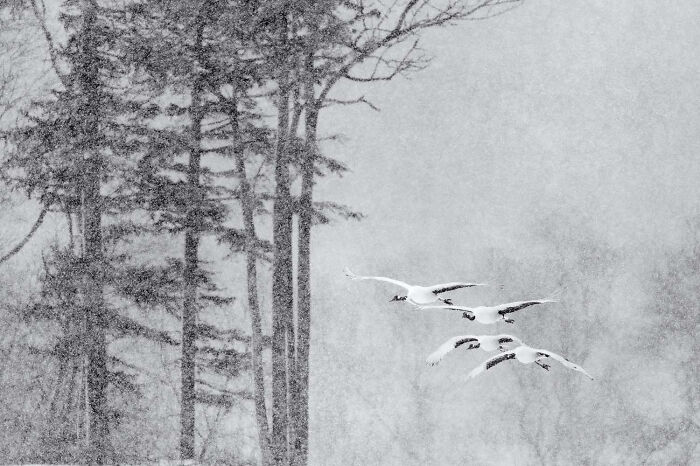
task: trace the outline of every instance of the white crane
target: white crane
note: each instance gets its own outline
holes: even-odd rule
[[[426,359],[427,364],[434,366],[440,363],[444,356],[455,349],[463,345],[468,350],[479,348],[488,352],[498,350],[504,351],[507,349],[503,345],[507,343],[516,343],[521,346],[523,343],[520,339],[514,336],[505,334],[497,335],[465,335],[452,337],[444,343]]]
[[[386,277],[370,276],[359,276],[353,273],[346,267],[344,270],[345,275],[354,280],[374,280],[388,282],[408,290],[405,296],[396,295],[389,301],[406,301],[414,305],[420,305],[441,302],[451,305],[453,303],[448,299],[440,298],[438,295],[445,292],[463,288],[478,286],[484,286],[487,284],[477,283],[453,282],[429,286],[424,286],[410,285],[404,282]]]
[[[464,318],[484,324],[492,324],[502,320],[508,323],[514,323],[514,320],[506,317],[506,315],[536,304],[550,303],[557,301],[550,299],[542,299],[538,300],[534,300],[514,302],[493,306],[485,306],[473,307],[459,306],[450,304],[444,305],[420,306],[421,309],[446,309],[462,311]]]
[[[512,350],[501,353],[487,360],[472,370],[468,375],[469,378],[473,378],[485,371],[506,360],[515,359],[524,364],[535,363],[548,370],[549,366],[540,362],[542,360],[548,358],[554,359],[570,369],[578,371],[584,374],[592,380],[594,378],[582,368],[559,355],[546,350],[533,348],[523,344]]]

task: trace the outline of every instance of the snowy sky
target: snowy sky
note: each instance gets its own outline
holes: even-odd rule
[[[372,282],[350,282],[341,273],[346,265],[358,274],[383,274],[417,284],[490,279],[480,267],[489,248],[504,250],[510,258],[527,260],[531,248],[539,247],[535,225],[541,218],[580,217],[580,223],[611,245],[640,253],[617,276],[612,288],[590,299],[615,332],[634,334],[640,324],[633,318],[648,297],[634,269],[647,267],[645,252],[681,242],[685,218],[700,213],[700,116],[699,3],[692,0],[665,2],[654,0],[532,0],[508,14],[484,21],[462,23],[425,34],[422,45],[435,58],[427,70],[388,83],[340,86],[335,96],[364,96],[382,110],[378,113],[362,106],[325,109],[321,117],[320,135],[344,134],[344,143],[324,143],[325,154],[342,159],[352,170],[341,179],[321,180],[315,198],[343,202],[367,215],[367,219],[317,227],[313,234],[313,274],[314,306],[311,365],[311,449],[318,464],[351,464],[354,453],[358,464],[370,464],[362,452],[370,442],[388,444],[397,458],[386,457],[381,464],[426,464],[419,455],[436,455],[416,419],[429,418],[442,465],[465,459],[462,449],[490,456],[488,444],[463,446],[465,413],[496,413],[508,424],[508,396],[518,402],[512,378],[526,376],[555,392],[561,382],[580,387],[581,412],[598,409],[605,384],[579,385],[579,378],[564,378],[562,369],[540,379],[540,371],[504,371],[472,386],[463,386],[464,376],[485,355],[455,355],[436,371],[425,367],[425,356],[458,330],[489,333],[493,328],[466,325],[463,319],[421,314],[387,301],[397,290]],[[576,339],[576,329],[556,330],[583,304],[571,301],[524,315],[513,328],[498,328],[529,339],[529,343],[563,352],[567,338]],[[660,364],[628,387],[639,409],[650,416],[676,415],[674,375]],[[222,253],[210,242],[205,255],[223,283],[233,286],[237,296],[244,296],[242,259],[221,260]],[[4,216],[18,223],[0,228],[4,244],[15,244],[37,213],[21,207]],[[507,289],[455,291],[456,303],[490,304],[514,295]],[[618,361],[595,350],[581,364],[597,377]],[[66,229],[61,218],[53,218],[38,236],[46,240]],[[519,449],[502,449],[497,459],[517,464]],[[521,434],[514,426],[493,444],[504,445]],[[528,299],[554,290],[556,283],[543,283]],[[42,245],[38,240],[26,247],[36,258]],[[486,439],[479,423],[467,427]],[[268,288],[260,295],[264,306],[269,306]],[[603,344],[612,349],[618,342],[612,338]]]
[[[572,0],[567,2],[533,1],[506,15],[486,21],[464,23],[428,34],[422,45],[435,59],[429,68],[410,77],[379,85],[347,87],[342,91],[365,96],[382,109],[378,114],[365,107],[326,110],[322,128],[327,134],[339,132],[347,136],[346,144],[328,144],[327,150],[343,158],[353,171],[340,182],[320,183],[319,196],[339,199],[368,214],[366,221],[317,230],[318,257],[335,257],[338,235],[347,240],[342,260],[350,260],[353,242],[369,243],[377,254],[398,254],[406,245],[447,244],[461,252],[471,246],[527,247],[527,223],[554,210],[576,208],[617,246],[673,241],[682,217],[698,212],[700,166],[698,129],[700,122],[700,62],[697,58],[700,36],[695,19],[700,15],[700,5],[694,2]]]
[[[330,109],[322,120],[321,132],[345,134],[345,144],[326,144],[326,151],[343,159],[353,170],[342,181],[320,181],[317,197],[342,201],[367,214],[366,220],[316,228],[314,235],[314,288],[316,295],[312,373],[316,373],[312,425],[327,427],[327,422],[344,418],[357,445],[372,441],[394,443],[396,458],[382,458],[385,464],[416,463],[439,453],[444,464],[465,459],[454,451],[481,452],[483,464],[520,464],[522,451],[510,446],[521,436],[505,406],[496,409],[491,403],[517,402],[521,394],[504,374],[468,387],[463,380],[482,355],[460,355],[435,372],[424,368],[423,359],[439,343],[460,330],[492,332],[445,316],[423,315],[385,303],[395,292],[384,284],[347,281],[340,271],[347,265],[359,274],[386,275],[420,285],[453,280],[490,280],[478,259],[491,247],[525,260],[536,242],[534,224],[543,217],[581,216],[581,223],[613,246],[637,253],[637,258],[619,268],[609,301],[592,304],[618,337],[636,331],[649,290],[642,287],[651,261],[647,253],[680,243],[685,219],[700,212],[700,115],[699,4],[695,2],[572,0],[530,1],[509,14],[488,21],[464,23],[427,34],[422,46],[435,57],[429,68],[408,78],[371,86],[346,86],[339,96],[363,95],[382,109],[378,114],[365,107]],[[641,413],[660,418],[677,409],[673,376],[665,366],[654,367],[640,386],[634,378],[620,389],[633,394]],[[563,351],[567,338],[578,339],[576,326],[564,332],[560,342],[549,329],[554,315],[564,323],[579,302],[570,302],[521,317],[529,327],[503,328],[543,346]],[[462,445],[470,439],[456,423],[500,411],[504,430],[489,452],[481,423],[469,426],[480,431],[479,445]],[[478,290],[455,294],[456,301],[468,304],[496,303],[508,296],[506,292]],[[333,442],[346,443],[336,429],[311,436],[320,458],[334,453]],[[576,416],[606,396],[601,384],[579,387],[586,401],[570,414]],[[602,375],[607,365],[624,364],[604,351],[581,362],[589,370]],[[623,448],[607,451],[609,463],[625,461]],[[530,296],[552,290],[547,282]],[[436,435],[427,443],[420,443],[427,431]],[[346,412],[336,406],[339,399],[346,400]],[[512,373],[535,377],[534,371],[516,371]],[[551,400],[540,400],[546,414]],[[415,424],[417,417],[436,424]]]

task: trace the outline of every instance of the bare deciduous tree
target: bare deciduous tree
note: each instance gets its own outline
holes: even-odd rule
[[[332,1],[314,2],[306,6],[302,15],[305,24],[300,76],[303,82],[305,115],[305,149],[300,163],[301,189],[299,199],[297,291],[298,295],[295,361],[291,377],[294,381],[292,427],[295,433],[293,463],[302,465],[307,463],[308,449],[308,404],[309,364],[311,337],[311,232],[314,216],[313,186],[320,161],[317,130],[320,112],[325,107],[336,104],[366,104],[375,109],[374,105],[362,96],[349,99],[332,98],[331,92],[339,82],[346,80],[367,83],[391,80],[397,76],[422,69],[429,62],[419,47],[421,33],[428,29],[445,26],[466,19],[481,19],[500,13],[520,4],[521,0],[497,0],[459,1],[419,0],[397,1],[390,4],[361,0],[342,2]]]

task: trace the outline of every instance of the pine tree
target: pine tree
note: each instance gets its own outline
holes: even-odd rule
[[[239,376],[247,361],[234,347],[248,337],[207,322],[205,308],[229,304],[230,298],[221,295],[201,256],[203,239],[209,235],[227,243],[232,252],[245,252],[248,296],[252,319],[252,359],[254,400],[263,462],[306,464],[308,453],[309,359],[311,347],[311,234],[313,225],[327,223],[333,214],[356,219],[360,215],[334,202],[314,201],[313,186],[319,176],[343,173],[345,166],[320,152],[317,131],[322,108],[332,104],[368,103],[363,97],[343,102],[330,94],[340,80],[367,82],[385,80],[422,67],[426,62],[418,53],[419,32],[507,2],[477,2],[471,7],[455,2],[401,2],[389,8],[378,2],[222,2],[215,0],[180,2],[157,0],[102,6],[96,1],[69,0],[61,17],[69,33],[66,45],[55,45],[44,27],[53,64],[63,85],[26,115],[26,123],[12,138],[18,149],[6,167],[9,179],[45,205],[45,212],[63,212],[69,220],[70,235],[81,238],[69,254],[54,250],[48,271],[65,270],[66,283],[76,283],[63,347],[75,348],[75,334],[88,337],[76,354],[88,356],[90,462],[106,461],[109,414],[106,384],[130,387],[126,361],[117,362],[107,352],[108,340],[128,334],[173,343],[169,335],[123,318],[116,303],[125,297],[131,306],[162,309],[182,321],[181,459],[194,459],[195,402],[223,405],[248,394],[229,392],[206,374],[222,374],[226,381]],[[262,314],[258,300],[258,260],[272,256],[272,425],[269,433],[264,392]],[[182,253],[157,265],[147,264],[131,252],[130,240],[148,235],[159,242],[169,234],[183,240]],[[266,128],[253,109],[253,88],[271,94],[277,113],[276,129]],[[272,203],[272,247],[256,233],[255,215],[266,214]],[[255,187],[259,177],[248,172],[254,157],[271,173],[271,186]],[[293,215],[298,214],[298,265],[296,287],[293,281]],[[60,295],[55,289],[41,300],[35,309],[51,309],[50,301]],[[233,218],[227,201],[240,202],[242,219]],[[69,367],[77,356],[59,356],[59,368]],[[72,375],[59,385],[76,384]],[[304,125],[304,138],[298,136],[298,126]],[[298,296],[295,320],[293,295]],[[241,229],[229,226],[240,219]],[[57,354],[74,354],[74,348]]]
[[[135,116],[141,105],[126,90],[127,70],[120,59],[127,46],[118,27],[122,12],[90,2],[67,1],[61,17],[68,34],[67,43],[59,45],[50,42],[52,55],[65,71],[57,69],[62,86],[54,91],[52,97],[38,102],[26,115],[24,124],[13,133],[11,139],[16,149],[5,165],[5,173],[15,186],[24,189],[29,196],[38,197],[47,209],[64,211],[68,219],[72,247],[74,229],[81,239],[74,252],[55,255],[64,263],[59,269],[72,273],[71,280],[80,284],[78,297],[66,313],[53,315],[57,320],[72,322],[63,332],[68,339],[63,346],[71,348],[72,359],[87,356],[85,393],[87,397],[85,439],[87,443],[85,458],[92,463],[103,463],[111,457],[108,436],[111,415],[106,394],[109,381],[119,381],[108,368],[107,340],[108,332],[118,337],[128,333],[172,342],[162,334],[119,315],[107,300],[106,287],[116,288],[132,265],[127,263],[128,254],[106,255],[108,243],[124,241],[149,229],[135,221],[133,215],[140,201],[134,197],[133,176],[129,176],[135,153],[141,148],[132,142],[138,131],[127,122]],[[59,353],[59,366],[66,364],[64,351]],[[101,189],[109,186],[111,195],[102,194]],[[80,328],[77,338],[71,337],[75,332],[71,328]],[[46,303],[42,300],[35,306],[46,307]]]
[[[24,170],[18,182],[27,188],[29,195],[37,191],[45,206],[60,204],[68,191],[79,197],[84,228],[81,270],[84,278],[81,289],[86,311],[84,318],[87,339],[85,350],[87,358],[87,386],[89,425],[88,458],[99,465],[106,460],[108,427],[106,391],[107,375],[104,305],[104,268],[101,225],[104,206],[100,195],[104,166],[100,135],[109,102],[101,72],[105,64],[97,49],[106,40],[99,29],[97,7],[93,2],[71,2],[67,5],[77,13],[63,18],[72,31],[67,45],[61,53],[70,64],[70,72],[66,78],[67,88],[57,92],[53,101],[44,103],[41,113],[17,140],[31,144],[24,156],[10,160],[10,166],[15,165]]]
[[[225,398],[195,388],[208,385],[202,378],[194,378],[203,356],[216,356],[209,366],[219,373],[235,376],[240,372],[240,359],[233,350],[222,352],[198,339],[220,339],[225,330],[198,321],[203,299],[212,304],[224,304],[200,293],[206,273],[199,258],[199,244],[204,235],[216,236],[234,250],[249,250],[256,260],[261,242],[255,240],[255,248],[248,248],[247,234],[224,224],[231,220],[225,200],[241,198],[241,189],[235,188],[235,176],[241,176],[239,160],[237,168],[219,170],[238,151],[238,104],[235,97],[226,97],[223,89],[236,88],[241,78],[242,51],[236,26],[242,17],[249,16],[244,4],[227,5],[209,0],[187,5],[170,2],[153,2],[141,4],[133,13],[144,19],[144,32],[141,42],[134,44],[133,58],[144,71],[144,90],[161,103],[151,105],[143,113],[152,123],[142,128],[147,155],[140,161],[139,175],[145,208],[155,219],[155,228],[172,233],[184,233],[185,240],[183,327],[181,434],[181,459],[193,459],[194,453],[195,400],[217,403]],[[261,335],[259,321],[254,324],[254,345],[260,354]],[[158,117],[168,118],[166,127],[156,128],[153,122]],[[256,292],[250,292],[251,309],[256,309]],[[256,282],[255,271],[248,267],[249,279]],[[188,158],[187,166],[177,161],[180,155]],[[250,226],[252,213],[247,212],[245,222]],[[261,426],[261,438],[266,438],[267,434]],[[246,340],[239,334],[235,339]]]

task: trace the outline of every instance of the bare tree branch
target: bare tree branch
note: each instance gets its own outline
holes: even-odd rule
[[[387,5],[379,1],[383,11],[367,7],[364,1],[344,2],[344,6],[354,12],[354,19],[359,29],[352,39],[344,41],[344,46],[350,50],[345,59],[335,72],[331,73],[322,86],[316,104],[320,108],[335,84],[342,78],[360,82],[385,81],[407,71],[420,69],[424,67],[425,58],[418,58],[413,55],[418,49],[417,37],[407,52],[403,53],[401,59],[389,60],[385,56],[388,51],[416,34],[419,30],[446,25],[461,19],[484,19],[502,14],[521,4],[524,0],[479,0],[473,3],[455,0],[451,0],[440,6],[430,0],[409,0],[402,7],[400,0],[396,0]],[[367,77],[349,73],[355,67],[369,59],[377,60]],[[390,71],[380,74],[379,68],[386,68]],[[476,16],[482,11],[487,11],[486,15]],[[326,53],[322,58],[329,62]]]
[[[327,98],[322,106],[324,107],[332,105],[345,105],[364,104],[368,106],[373,110],[378,112],[382,110],[381,109],[368,100],[363,96],[353,99],[349,100],[333,99]]]
[[[44,206],[37,219],[28,234],[13,248],[10,251],[0,258],[0,265],[16,254],[22,249],[36,232],[43,222],[45,216],[48,211],[48,207]]]
[[[49,57],[54,71],[64,87],[68,88],[69,84],[65,75],[60,71],[58,63],[58,55],[52,35],[47,26],[46,19],[46,7],[43,0],[31,0],[30,3],[33,13],[44,35],[49,53]]]

